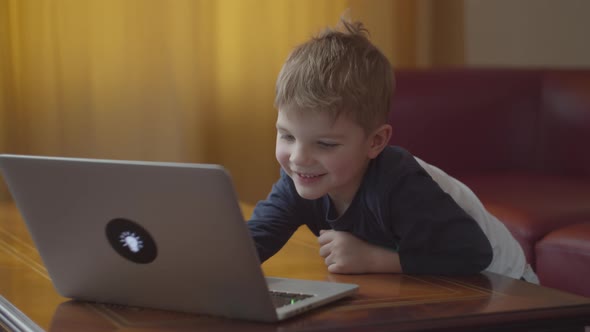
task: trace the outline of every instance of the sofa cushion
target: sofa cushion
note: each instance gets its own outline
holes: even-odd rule
[[[588,221],[567,226],[554,231],[550,233],[537,243],[536,247],[537,257],[537,273],[543,285],[590,297],[590,288],[587,287],[590,274],[590,236],[590,219],[586,219]]]
[[[524,170],[554,174],[590,176],[590,157],[583,142],[590,141],[590,70],[566,70],[476,68],[456,69],[396,70],[396,88],[392,102],[389,121],[393,128],[390,144],[402,146],[426,161],[449,172],[477,170],[481,171]]]
[[[590,179],[570,178],[561,176],[511,172],[480,175],[471,174],[471,175],[456,176],[474,191],[489,211],[504,223],[522,247],[529,263],[536,269],[535,243],[551,231],[572,224],[584,218],[590,219]]]
[[[590,71],[581,71],[567,72],[555,71],[544,75],[540,108],[537,120],[539,127],[537,135],[538,160],[534,166],[547,172],[573,176],[590,176],[590,156],[587,145],[590,140]]]
[[[389,121],[393,128],[390,144],[403,146],[412,153],[428,162],[450,173],[468,170],[479,170],[494,171],[510,169],[530,169],[534,167],[536,131],[534,124],[538,114],[542,75],[540,71],[525,71],[473,69],[468,71],[458,70],[400,71],[396,72],[396,89],[392,103]]]

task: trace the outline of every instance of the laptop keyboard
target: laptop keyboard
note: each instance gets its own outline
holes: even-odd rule
[[[273,291],[269,291],[271,296],[272,301],[275,307],[278,308],[286,305],[290,305],[307,298],[313,297],[314,295],[294,293],[283,292]]]

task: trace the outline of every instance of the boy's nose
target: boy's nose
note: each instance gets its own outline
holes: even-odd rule
[[[303,147],[299,145],[294,147],[291,152],[290,157],[289,159],[292,164],[299,165],[306,165],[310,164],[312,159],[311,156],[307,150]]]

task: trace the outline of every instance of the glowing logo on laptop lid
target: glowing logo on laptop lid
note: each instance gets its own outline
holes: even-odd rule
[[[157,247],[154,240],[147,230],[137,223],[128,219],[120,218],[116,218],[107,223],[106,230],[106,235],[112,248],[121,256],[133,262],[141,264],[145,264],[153,262],[157,256]]]

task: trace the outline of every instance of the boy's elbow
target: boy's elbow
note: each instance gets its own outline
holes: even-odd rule
[[[484,270],[492,263],[494,254],[493,249],[491,243],[487,237],[483,237],[485,238],[482,245],[481,246],[479,257],[480,256],[479,272],[483,271]]]
[[[479,273],[483,271],[491,264],[493,257],[493,253],[490,249],[489,251],[482,252],[472,257],[468,258],[468,262],[465,266],[465,270],[462,274],[474,274]]]
[[[463,261],[456,262],[455,268],[457,272],[452,274],[476,274],[483,271],[492,263],[493,257],[493,249],[489,240],[481,230],[478,234],[473,234],[469,242],[464,247],[456,248],[453,250],[457,253],[457,257]]]
[[[456,269],[458,273],[454,274],[476,274],[481,272],[485,270],[491,263],[493,259],[493,250],[490,243],[487,241],[479,247],[469,251],[467,251],[463,257],[463,261],[458,263]]]
[[[465,255],[458,255],[455,257],[448,257],[446,266],[441,266],[441,274],[448,275],[471,275],[479,273],[485,270],[491,263],[493,258],[493,254],[491,250],[489,251],[483,250],[485,251],[472,252]]]
[[[404,273],[415,274],[457,275],[467,275],[476,274],[482,272],[491,264],[493,257],[493,251],[490,245],[477,248],[472,248],[468,250],[463,250],[459,252],[449,252],[432,255],[424,254],[414,255],[416,254],[400,254],[400,260]]]

